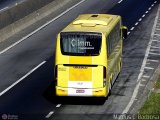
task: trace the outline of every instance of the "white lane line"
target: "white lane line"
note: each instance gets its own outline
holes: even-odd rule
[[[140,21],[138,22],[142,21],[142,19],[141,17],[138,21]]]
[[[44,118],[50,118],[54,113],[54,111],[53,111],[49,112],[49,114]]]
[[[159,6],[156,17],[154,23],[152,30],[151,38],[148,44],[148,45],[145,55],[142,65],[140,71],[137,81],[138,83],[135,88],[133,92],[132,96],[128,104],[124,110],[123,110],[122,114],[128,113],[128,112],[130,108],[134,102],[134,100],[135,100],[138,93],[139,88],[141,83],[140,79],[141,79],[143,74],[145,65],[148,57],[151,45],[153,36],[154,36],[154,34],[157,22],[158,22],[159,13],[160,9],[160,4]]]
[[[150,65],[150,62],[147,62],[146,65]]]
[[[158,49],[160,48],[160,47],[155,46],[151,46],[151,48]]]
[[[144,15],[141,17],[145,17],[145,13]]]
[[[160,40],[151,40],[154,42],[160,42]]]
[[[158,1],[153,2],[156,4],[157,2]]]
[[[131,33],[129,32],[126,34],[129,35]]]
[[[146,82],[146,79],[142,79],[142,82]]]
[[[159,60],[155,60],[147,59],[147,61],[154,62],[159,62]]]
[[[160,36],[160,34],[153,34],[156,36]]]
[[[145,85],[144,84],[140,84],[140,87],[144,87]]]
[[[150,50],[150,52],[159,52],[159,50],[157,49],[154,49]]]
[[[29,34],[24,37],[18,41],[14,43],[0,52],[0,55],[4,53],[10,49],[23,41],[29,37],[36,33],[40,30],[47,26],[48,25],[62,16],[67,13],[71,10],[79,5],[85,1],[87,0],[83,0],[79,2],[73,6],[69,8],[65,11],[63,12],[59,15],[46,23],[40,27]]]
[[[123,111],[122,114],[124,114],[128,113],[128,112],[130,108],[134,102],[134,100],[135,100],[138,93],[139,88],[141,83],[139,81],[135,88],[132,96],[131,99],[126,107]]]
[[[160,55],[159,53],[155,53],[151,52],[148,54],[155,55]]]
[[[30,71],[25,75],[14,83],[10,86],[4,90],[0,93],[0,97],[12,88],[23,80],[31,74],[40,67],[47,62],[45,61],[44,61],[41,63],[33,69]]]
[[[122,0],[120,0],[118,3],[120,4],[120,3],[124,1]]]
[[[59,104],[56,106],[57,108],[61,107],[61,104]]]
[[[136,26],[140,23],[138,22],[136,22],[135,25]]]
[[[150,8],[147,10],[151,10],[151,6]]]
[[[134,30],[135,27],[133,27],[129,30]]]
[[[144,67],[144,69],[154,70],[154,68],[152,67]]]
[[[6,7],[2,9],[0,9],[0,12],[5,10],[9,8],[10,7]]]
[[[139,99],[135,98],[134,101],[137,101]]]
[[[160,50],[158,49],[151,49],[150,52],[159,52]]]
[[[144,12],[147,14],[149,11]]]
[[[150,76],[144,75],[141,77],[146,78],[150,78]]]
[[[153,7],[154,5],[155,4],[150,5]]]

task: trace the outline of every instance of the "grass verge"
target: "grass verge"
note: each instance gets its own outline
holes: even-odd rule
[[[155,85],[155,90],[150,94],[149,98],[148,98],[143,106],[140,110],[138,115],[147,115],[145,114],[149,115],[147,114],[154,115],[159,115],[159,119],[160,117],[160,76]]]
[[[160,89],[160,75],[159,78],[156,83],[155,88]]]

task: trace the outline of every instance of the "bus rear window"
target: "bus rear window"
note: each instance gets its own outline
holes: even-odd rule
[[[96,56],[100,54],[101,45],[102,39],[102,34],[100,33],[91,33],[85,32],[87,33],[77,32],[64,32],[60,34],[60,39],[61,51],[63,55],[84,56]]]

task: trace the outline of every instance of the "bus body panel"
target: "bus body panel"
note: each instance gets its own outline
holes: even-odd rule
[[[122,33],[120,27],[121,29],[121,20],[120,16],[110,16],[114,18],[109,20],[108,19],[108,23],[104,23],[104,21],[103,21],[98,24],[104,24],[104,25],[108,24],[109,25],[105,26],[95,26],[93,23],[94,21],[86,23],[82,25],[76,25],[83,21],[79,21],[74,23],[75,25],[72,23],[65,28],[62,32],[58,34],[57,38],[56,51],[56,60],[55,58],[56,72],[57,74],[55,80],[57,81],[56,84],[56,95],[59,96],[89,96],[106,97],[109,93],[110,85],[111,83],[112,85],[115,80],[121,69],[122,63]],[[100,53],[97,55],[71,55],[67,53],[65,56],[62,50],[62,42],[63,44],[61,37],[63,37],[66,35],[62,36],[61,33],[65,33],[64,32],[69,34],[69,36],[73,37],[74,40],[76,38],[72,36],[77,36],[79,32],[79,34],[84,33],[84,32],[89,34],[96,33],[100,33],[102,36],[101,40]],[[114,33],[114,31],[112,31],[119,22],[119,34],[120,32],[119,40],[116,44],[111,53],[108,52],[110,48],[108,47],[113,46],[107,41],[110,39],[112,40],[113,38],[108,36],[111,36],[112,32]],[[73,42],[66,37],[65,39],[72,42],[65,43],[67,41],[63,42],[66,44],[70,43],[74,46]],[[65,50],[71,50],[70,46],[67,46],[70,48],[65,48]],[[103,16],[98,19],[103,19],[105,15],[101,15]],[[74,43],[78,44],[75,40]],[[81,17],[83,19],[85,15]],[[115,21],[111,24],[110,24],[112,21]],[[85,24],[89,24],[88,26]],[[74,35],[71,34],[74,33]]]
[[[103,66],[93,66],[95,67],[88,66],[84,65],[86,66],[72,66],[66,65],[68,66],[60,65],[57,66],[58,72],[57,80],[58,79],[57,83],[57,87],[61,88],[60,89],[60,91],[65,89],[67,92],[68,96],[80,96],[78,95],[85,96],[92,96],[93,94],[93,89],[97,90],[95,89],[103,88]],[[64,88],[68,88],[68,90],[66,89]]]
[[[86,66],[70,66],[58,65],[57,67],[58,71],[58,75],[57,77],[58,81],[57,82],[57,86],[61,87],[78,88],[87,88],[89,89],[94,88],[92,89],[97,88],[102,88],[103,86],[103,66],[93,66],[95,67],[88,66],[84,65]]]

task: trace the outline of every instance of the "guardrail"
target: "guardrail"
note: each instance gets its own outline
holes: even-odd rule
[[[70,5],[71,6],[75,4],[77,2],[82,0],[27,0],[27,2],[25,2],[14,7],[6,11],[1,13],[0,16],[0,42],[1,42],[9,38],[15,34],[30,26],[40,20],[61,9],[62,7]]]

